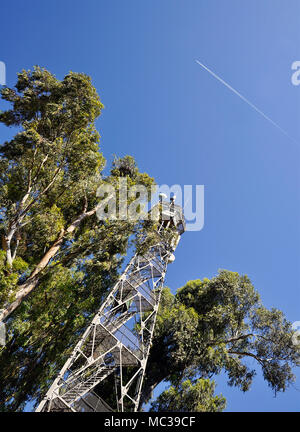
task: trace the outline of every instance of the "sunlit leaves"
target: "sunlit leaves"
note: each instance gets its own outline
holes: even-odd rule
[[[215,383],[207,379],[198,379],[194,384],[189,380],[184,381],[180,386],[176,387],[172,386],[168,389],[162,392],[156,400],[152,403],[150,411],[161,412],[220,412],[224,410],[226,406],[226,399],[221,395],[214,395],[215,387]]]

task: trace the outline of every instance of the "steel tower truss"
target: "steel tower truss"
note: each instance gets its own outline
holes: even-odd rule
[[[174,260],[174,252],[185,226],[182,208],[171,202],[160,202],[160,221],[157,236],[157,243],[153,245],[142,255],[136,254],[132,259],[114,287],[111,291],[74,349],[72,354],[51,386],[43,400],[38,407],[36,411],[71,411],[80,412],[93,411],[138,411],[140,395],[155,324],[156,317],[168,263]],[[164,236],[171,226],[176,228],[172,235]],[[111,394],[108,400],[100,396],[103,391],[107,394]]]

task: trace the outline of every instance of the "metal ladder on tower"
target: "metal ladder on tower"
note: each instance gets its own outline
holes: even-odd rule
[[[143,380],[152,340],[156,317],[168,263],[173,262],[175,258],[173,254],[180,238],[185,230],[185,222],[182,208],[174,203],[174,198],[167,202],[160,197],[160,202],[157,206],[160,214],[157,236],[157,243],[148,248],[146,252],[141,255],[137,254],[133,257],[125,270],[107,297],[77,344],[72,353],[36,410],[37,411],[90,412],[113,411],[138,411]],[[172,225],[172,235],[165,237],[164,235]],[[109,400],[104,400],[103,394],[110,394]]]

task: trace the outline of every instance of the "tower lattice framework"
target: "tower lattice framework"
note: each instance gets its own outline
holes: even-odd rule
[[[39,405],[36,411],[62,411],[69,412],[134,411],[138,410],[143,380],[152,340],[156,318],[168,263],[174,260],[174,252],[181,235],[186,230],[182,208],[172,202],[161,201],[159,205],[160,216],[159,227],[157,233],[157,241],[142,254],[137,254],[133,257],[80,339],[69,358],[49,389],[45,397]],[[172,226],[172,235],[165,235]]]

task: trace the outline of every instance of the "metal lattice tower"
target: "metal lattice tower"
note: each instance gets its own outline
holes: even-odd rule
[[[185,223],[182,208],[174,203],[174,198],[169,203],[161,200],[158,206],[160,212],[159,225],[157,233],[157,243],[148,248],[146,252],[141,255],[137,254],[133,257],[116,284],[111,291],[74,349],[72,354],[65,364],[36,411],[91,412],[112,411],[138,411],[142,385],[154,330],[155,322],[168,263],[174,260],[174,252],[181,235],[185,230]],[[101,397],[103,393],[111,395],[108,400]],[[166,235],[173,226],[172,235]]]

